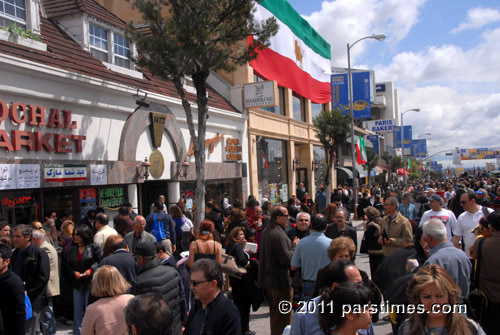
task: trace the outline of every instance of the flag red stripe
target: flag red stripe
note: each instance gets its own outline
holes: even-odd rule
[[[269,48],[265,48],[257,51],[258,56],[255,60],[249,61],[252,68],[266,79],[271,80],[276,80],[280,86],[289,88],[300,95],[316,103],[324,104],[331,101],[331,91],[329,82],[321,82],[311,77],[311,75],[301,69],[295,62],[288,58],[283,56]],[[247,44],[252,43],[253,37],[247,38]]]

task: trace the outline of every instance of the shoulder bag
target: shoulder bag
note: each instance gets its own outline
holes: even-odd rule
[[[247,273],[247,272],[246,268],[242,267],[238,267],[235,260],[235,257],[228,254],[233,250],[234,246],[234,243],[233,245],[228,253],[223,253],[221,256],[221,263],[222,271],[230,276],[241,279],[243,275]]]

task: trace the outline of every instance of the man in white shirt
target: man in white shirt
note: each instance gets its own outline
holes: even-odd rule
[[[97,232],[94,237],[94,243],[98,245],[101,249],[102,250],[106,241],[109,236],[114,235],[118,235],[117,231],[113,228],[109,227],[108,224],[109,220],[107,215],[103,213],[101,213],[96,216],[96,220],[95,225],[97,229]]]
[[[458,248],[462,248],[459,243],[461,238],[463,238],[464,250],[466,254],[470,257],[470,247],[475,243],[475,235],[472,231],[478,224],[480,219],[484,216],[484,211],[490,213],[494,211],[487,207],[483,212],[483,207],[476,203],[476,195],[474,191],[469,190],[461,196],[460,203],[465,211],[458,217],[457,222],[456,230],[453,232],[454,236],[452,240],[453,244]]]
[[[429,205],[432,209],[427,211],[422,215],[419,225],[422,228],[423,224],[431,219],[438,219],[445,225],[448,237],[448,241],[451,241],[453,234],[456,229],[457,220],[453,212],[449,210],[442,208],[444,200],[439,195],[435,194],[429,198]]]

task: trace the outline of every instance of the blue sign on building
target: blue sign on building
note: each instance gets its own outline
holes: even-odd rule
[[[379,140],[379,135],[367,135],[366,138],[373,144],[373,148],[376,152],[379,156],[380,155]]]
[[[370,72],[353,72],[352,75],[353,99],[353,105],[354,119],[371,119],[370,96]],[[332,109],[338,109],[342,111],[345,116],[349,111],[349,99],[347,74],[336,74],[331,75]]]
[[[332,110],[338,109],[338,110],[342,111],[344,115],[349,112],[348,86],[347,74],[332,74],[331,77],[331,90],[332,98],[331,102],[332,106]]]
[[[426,139],[418,139],[416,140],[412,140],[412,151],[411,155],[417,158],[424,158],[427,156],[426,143]]]
[[[394,148],[401,148],[402,137],[401,134],[401,127],[399,126],[395,126],[394,125],[393,130]],[[404,139],[405,143],[404,147],[407,148],[412,148],[412,127],[411,125],[409,126],[404,126]]]

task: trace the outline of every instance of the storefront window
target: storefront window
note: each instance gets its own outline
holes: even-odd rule
[[[323,147],[319,146],[313,146],[313,157],[314,163],[313,167],[315,172],[315,180],[316,192],[320,191],[319,190],[319,186],[324,183],[327,169],[327,165],[325,152]]]
[[[86,215],[89,210],[93,209],[97,209],[97,203],[98,205],[97,198],[97,189],[95,188],[81,188],[79,193],[80,209],[80,219],[83,219]]]
[[[50,210],[54,210],[57,212],[58,218],[62,212],[65,212],[74,215],[73,208],[74,210],[73,201],[73,194],[74,189],[66,188],[61,189],[52,189],[43,191],[44,205],[44,210],[46,214]],[[77,223],[80,218],[76,217],[75,219]],[[43,218],[40,219],[43,220]]]
[[[205,201],[213,199],[222,208],[223,199],[227,198],[231,206],[235,199],[239,199],[243,201],[247,199],[242,199],[242,182],[240,178],[234,179],[212,180],[206,180],[205,197]],[[195,183],[190,183],[186,182],[180,184],[181,197],[184,197],[186,201],[186,205],[194,201],[195,191]]]
[[[111,187],[101,188],[99,191],[99,207],[103,208],[105,212],[111,220],[117,214],[120,207],[127,199],[126,188],[122,186]]]
[[[12,226],[20,224],[29,224],[33,221],[40,221],[40,196],[39,192],[21,191],[17,190],[14,192],[0,192],[0,223],[5,222]]]
[[[305,122],[306,121],[305,110],[305,99],[294,93],[292,98],[293,100],[293,117],[296,121],[297,120]]]
[[[318,116],[323,110],[324,109],[324,105],[322,104],[311,103],[311,108],[312,118],[314,121],[314,118]]]
[[[258,187],[259,191],[258,198],[261,203],[264,198],[269,200],[273,205],[287,201],[289,197],[289,189],[287,173],[287,142],[285,141],[262,138],[257,142],[257,156],[258,178]]]

